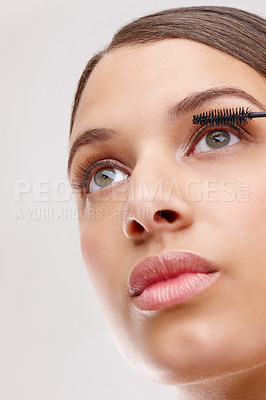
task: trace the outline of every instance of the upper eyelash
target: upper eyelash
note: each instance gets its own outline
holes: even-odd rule
[[[110,165],[115,166],[121,168],[121,164],[118,163],[114,160],[110,160],[109,158],[101,159],[99,160],[96,155],[86,158],[85,163],[79,165],[75,171],[75,175],[80,179],[73,180],[71,186],[75,189],[82,189],[83,192],[86,193],[86,187],[88,180],[91,176],[94,169],[98,166],[103,166]],[[200,127],[193,125],[191,130],[191,134],[187,144],[184,149],[184,151],[193,151],[193,148],[202,137],[207,133],[208,129],[210,133],[213,130],[222,129],[222,126],[218,127],[213,127],[206,125]],[[233,124],[224,124],[223,126],[234,128],[237,132],[240,137],[242,138],[247,134],[245,130],[240,127],[237,123]]]
[[[115,160],[111,160],[107,158],[100,160],[99,161],[95,155],[90,157],[87,156],[87,157],[84,164],[79,164],[77,170],[75,170],[75,175],[80,179],[73,180],[72,184],[70,185],[75,189],[82,189],[85,194],[88,179],[92,177],[91,176],[94,169],[98,166],[104,166],[109,165],[116,166],[121,168],[121,165],[117,162]]]

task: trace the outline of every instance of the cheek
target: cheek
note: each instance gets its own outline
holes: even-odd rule
[[[126,327],[130,326],[130,300],[126,294],[128,274],[131,267],[131,262],[126,262],[128,253],[128,244],[126,239],[122,233],[122,216],[117,214],[109,218],[106,215],[96,221],[80,221],[80,238],[82,254],[89,278],[100,305],[110,333],[118,348],[122,347],[125,349],[131,348],[131,342],[128,343],[127,331]]]
[[[230,227],[235,233],[235,238],[238,239],[238,244],[244,252],[253,247],[253,256],[256,256],[255,248],[260,256],[260,262],[264,260],[266,241],[266,186],[261,178],[258,175],[247,181],[247,185],[244,196],[238,196],[238,201],[233,202],[227,206],[229,219],[226,214],[225,216]]]
[[[257,280],[266,280],[266,263],[265,259],[266,237],[266,186],[264,183],[266,177],[257,173],[263,170],[258,164],[253,167],[247,168],[247,173],[242,173],[239,179],[235,176],[235,183],[229,184],[223,187],[219,194],[226,200],[210,201],[204,201],[197,209],[199,219],[202,223],[206,234],[205,239],[209,236],[208,243],[210,254],[213,254],[214,259],[229,266],[232,274],[245,276],[248,280],[257,268],[258,270]],[[214,233],[210,237],[210,232]]]
[[[195,203],[195,208],[198,218],[206,227],[206,231],[213,232],[216,239],[219,243],[223,244],[222,259],[224,261],[228,254],[234,254],[236,260],[246,261],[248,256],[249,260],[257,258],[261,265],[265,257],[266,237],[266,179],[265,160],[266,152],[262,149],[260,152],[257,147],[253,146],[247,150],[246,147],[238,148],[242,150],[234,154],[232,149],[232,155],[226,159],[226,163],[218,165],[212,173],[214,173],[219,183],[217,192],[212,193],[211,191],[205,190],[202,202]],[[214,183],[213,187],[215,190],[216,186]],[[216,247],[212,249],[215,251]],[[212,238],[210,240],[212,244]]]
[[[93,219],[84,219],[79,221],[80,227],[80,241],[82,254],[85,266],[88,272],[89,278],[98,298],[105,308],[112,308],[112,304],[117,306],[118,298],[117,293],[121,292],[121,288],[126,284],[127,274],[127,269],[121,264],[126,252],[125,239],[123,236],[122,227],[121,212],[118,212],[118,205],[115,213],[103,205],[97,209],[98,213],[98,217]]]
[[[96,220],[87,220],[80,222],[80,242],[83,259],[90,279],[94,287],[98,288],[104,286],[109,279],[109,277],[112,273],[111,264],[112,266],[112,245],[110,242],[111,233],[109,229],[109,225],[106,223],[106,219],[101,216]]]
[[[263,177],[263,178],[258,176],[255,182],[251,185],[250,190],[249,203],[248,208],[249,206],[249,219],[248,217],[250,228],[253,229],[258,229],[262,233],[266,234],[266,186],[265,182],[266,176]]]

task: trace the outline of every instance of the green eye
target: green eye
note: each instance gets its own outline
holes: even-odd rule
[[[89,190],[90,192],[94,192],[101,189],[106,187],[115,182],[117,182],[126,179],[129,175],[125,173],[118,169],[110,167],[104,167],[102,168],[101,168],[93,175],[89,185]]]
[[[107,186],[108,184],[112,183],[112,181],[115,177],[115,172],[114,168],[108,167],[104,167],[106,168],[100,168],[102,169],[98,170],[94,176],[94,181],[98,186],[103,187]]]
[[[221,148],[228,146],[227,147],[240,141],[240,138],[230,132],[223,130],[219,129],[215,129],[203,136],[196,145],[195,147],[194,154],[199,154],[197,153],[205,152]]]
[[[220,148],[226,146],[230,141],[230,135],[228,132],[224,131],[218,131],[216,132],[209,132],[206,136],[206,141],[207,145],[211,147],[213,149]]]

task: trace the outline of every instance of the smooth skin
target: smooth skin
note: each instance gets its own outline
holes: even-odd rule
[[[89,194],[77,193],[81,246],[84,262],[93,286],[98,297],[114,341],[125,358],[140,373],[157,382],[174,386],[179,400],[219,399],[266,400],[266,260],[265,256],[266,240],[266,118],[261,118],[243,127],[248,135],[225,147],[197,153],[188,147],[191,132],[193,115],[213,108],[236,107],[249,107],[254,111],[260,111],[259,107],[248,100],[232,95],[224,95],[207,101],[187,114],[180,114],[175,121],[166,120],[166,113],[169,108],[193,93],[220,87],[233,87],[247,92],[266,105],[266,79],[248,65],[224,53],[202,44],[184,39],[169,39],[146,45],[124,47],[108,53],[97,65],[87,83],[78,108],[71,137],[71,146],[84,129],[104,127],[115,131],[111,139],[80,146],[74,155],[69,177],[74,183],[80,165],[84,165],[87,157],[117,160],[125,179]],[[219,279],[206,290],[184,303],[158,311],[142,311],[135,307],[127,292],[128,278],[135,264],[149,256],[155,256],[166,250],[184,250],[193,252],[218,264],[221,272]],[[173,221],[153,219],[155,212],[166,209],[174,211],[177,218]],[[178,183],[178,189],[169,193],[174,181]],[[237,138],[234,128],[224,128]],[[163,191],[156,191],[159,182],[163,184]]]

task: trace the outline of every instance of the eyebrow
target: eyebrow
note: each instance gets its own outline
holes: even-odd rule
[[[243,90],[233,87],[218,87],[216,88],[212,88],[204,91],[193,93],[182,100],[167,111],[166,118],[168,121],[172,121],[187,113],[191,112],[200,107],[210,100],[216,99],[220,97],[227,96],[231,96],[241,98],[246,100],[252,103],[256,106],[262,111],[266,111],[266,106],[262,103],[256,99],[250,94]]]
[[[70,171],[74,156],[78,149],[82,146],[90,144],[101,141],[107,141],[112,139],[115,134],[115,131],[111,129],[105,128],[94,128],[92,129],[87,129],[80,134],[74,141],[72,146],[71,147],[68,160],[68,166],[67,168],[68,176],[70,176]]]
[[[205,104],[207,102],[214,99],[228,95],[244,99],[250,102],[262,111],[266,111],[266,106],[251,95],[245,91],[234,87],[217,87],[193,93],[183,99],[168,110],[166,114],[166,121],[172,122],[178,118],[191,112]],[[112,139],[116,132],[114,130],[106,128],[93,128],[91,129],[87,129],[77,136],[72,145],[69,154],[67,172],[70,177],[70,171],[74,156],[78,149],[82,146],[101,141],[108,141]]]

